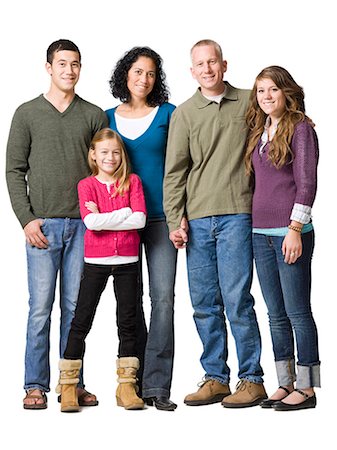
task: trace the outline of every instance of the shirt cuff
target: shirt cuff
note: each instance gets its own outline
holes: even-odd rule
[[[311,212],[312,208],[309,206],[296,203],[295,203],[293,207],[290,219],[292,220],[300,223],[305,224],[309,223],[311,220]]]

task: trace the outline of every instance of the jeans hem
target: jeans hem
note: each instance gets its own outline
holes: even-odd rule
[[[142,393],[142,397],[144,398],[157,397],[170,397],[170,391],[166,389],[160,388],[152,388],[148,389],[143,387]]]
[[[305,366],[303,365],[297,364],[297,379],[296,388],[301,389],[312,387],[321,387],[320,372],[320,364],[310,365]]]
[[[225,380],[219,377],[213,376],[211,376],[205,375],[204,380],[206,381],[210,380],[214,380],[218,382],[223,385],[229,385],[229,379],[225,379]]]
[[[245,377],[240,377],[240,380],[244,380],[257,384],[263,384],[264,382],[262,377],[260,376],[243,376]]]
[[[279,386],[285,386],[292,385],[296,380],[295,361],[292,357],[287,359],[275,361],[277,377]]]
[[[50,392],[50,388],[46,388],[41,386],[41,385],[36,384],[32,384],[30,385],[26,385],[24,386],[24,390],[26,391],[30,390],[35,389],[41,390],[42,392],[46,393]]]

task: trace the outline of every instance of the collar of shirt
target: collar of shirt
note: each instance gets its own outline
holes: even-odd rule
[[[266,144],[273,139],[277,129],[278,122],[276,122],[276,123],[271,130],[270,136],[270,140],[268,131],[271,125],[271,120],[270,116],[267,116],[267,118],[265,124],[263,133],[261,137],[261,144],[259,148],[259,153],[260,155],[264,152]]]
[[[199,87],[193,97],[193,99],[197,107],[197,108],[201,109],[207,106],[212,103],[213,103],[213,100],[210,100],[204,96],[201,92],[201,88]],[[226,81],[225,82],[225,91],[223,96],[226,100],[230,100],[234,101],[238,100],[238,95],[235,89]]]
[[[205,96],[204,97],[211,101],[215,102],[219,104],[223,98],[224,96],[225,98],[226,91],[227,89],[226,84],[223,91],[221,94],[214,96],[203,95]]]

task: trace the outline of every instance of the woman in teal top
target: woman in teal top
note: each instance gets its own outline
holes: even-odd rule
[[[168,102],[169,94],[162,65],[162,58],[149,47],[135,47],[129,51],[117,62],[110,81],[111,94],[123,102],[118,106],[106,111],[112,129],[117,131],[122,137],[131,161],[132,169],[142,180],[145,195],[148,217],[146,227],[141,232],[141,245],[145,250],[149,275],[149,289],[151,300],[151,315],[148,335],[146,340],[147,333],[142,304],[142,281],[140,286],[139,333],[142,337],[139,343],[139,357],[143,365],[142,395],[148,405],[154,405],[161,410],[174,410],[177,406],[170,398],[174,351],[174,328],[173,324],[174,308],[174,290],[177,253],[168,236],[168,230],[163,209],[163,183],[165,158],[168,129],[171,115],[175,107]]]

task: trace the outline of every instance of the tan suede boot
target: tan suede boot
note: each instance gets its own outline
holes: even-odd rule
[[[119,384],[117,388],[116,395],[117,405],[123,407],[128,410],[143,409],[144,407],[144,403],[142,399],[137,396],[137,392],[138,388],[136,384],[137,380],[136,375],[139,368],[139,362],[138,358],[134,357],[122,357],[117,360],[117,370],[118,378],[117,380]]]
[[[59,383],[56,389],[57,393],[61,394],[61,412],[78,412],[80,409],[78,402],[77,393],[77,385],[79,381],[79,374],[82,364],[82,360],[77,360],[61,359],[59,362],[59,368],[60,372]]]
[[[242,379],[237,384],[235,393],[223,399],[222,406],[229,408],[241,408],[254,406],[259,405],[262,401],[268,397],[263,384],[255,383]]]
[[[231,394],[228,384],[222,384],[216,380],[212,379],[208,379],[202,383],[200,387],[197,392],[190,394],[185,397],[184,402],[186,405],[193,406],[205,405],[220,402],[224,399],[223,398]]]

